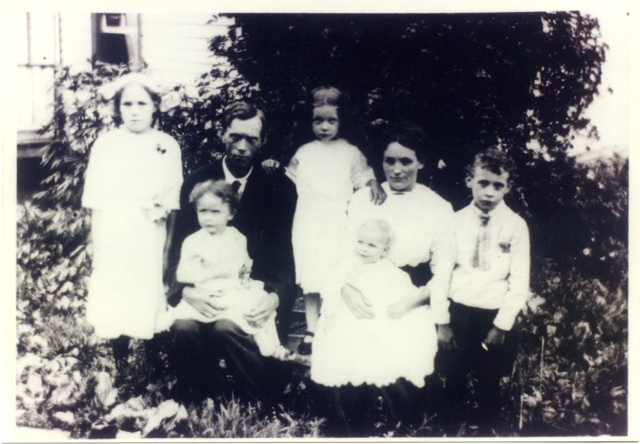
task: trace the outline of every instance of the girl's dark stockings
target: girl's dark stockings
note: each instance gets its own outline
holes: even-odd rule
[[[129,352],[129,348],[130,338],[127,336],[120,336],[117,338],[110,340],[110,344],[112,348],[116,367],[117,372],[120,374],[126,365]]]

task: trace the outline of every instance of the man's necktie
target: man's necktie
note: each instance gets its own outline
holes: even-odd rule
[[[237,180],[233,182],[232,181],[231,187],[238,195],[241,186],[241,182]]]

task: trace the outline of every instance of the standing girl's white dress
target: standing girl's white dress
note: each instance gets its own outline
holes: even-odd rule
[[[315,337],[311,371],[311,379],[324,386],[337,387],[351,384],[355,386],[366,384],[382,387],[392,384],[402,377],[419,387],[424,386],[424,378],[433,372],[437,341],[434,324],[428,306],[421,306],[413,309],[400,318],[392,319],[387,316],[387,308],[403,296],[419,291],[412,284],[408,274],[401,270],[386,258],[368,264],[359,263],[351,266],[346,279],[346,283],[359,290],[372,305],[374,319],[357,319],[340,296],[335,294],[324,306]]]
[[[167,307],[162,277],[163,265],[163,250],[166,238],[166,222],[156,220],[168,210],[179,209],[179,194],[182,181],[181,151],[176,141],[167,134],[154,130],[138,134],[119,128],[99,137],[93,145],[87,169],[82,204],[92,210],[93,268],[88,291],[87,318],[99,337],[116,338],[123,335],[147,340],[153,336],[156,316]]]
[[[326,277],[334,272],[341,250],[346,229],[347,205],[355,189],[363,188],[369,180],[375,179],[373,172],[360,150],[343,139],[336,139],[329,141],[313,141],[299,148],[286,169],[286,173],[296,185],[298,198],[294,219],[292,237],[297,281],[305,293],[321,293],[326,281]]]

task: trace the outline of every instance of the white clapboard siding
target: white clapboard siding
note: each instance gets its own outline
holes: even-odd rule
[[[29,22],[27,14],[16,15],[16,30],[15,39],[12,43],[15,48],[15,52],[17,56],[17,62],[18,66],[29,64],[29,39],[28,24]]]
[[[189,24],[193,25],[212,24],[223,26],[229,26],[234,24],[235,22],[232,17],[224,17],[213,13],[209,14],[203,13],[157,13],[155,14],[145,14],[145,22],[150,23],[156,23],[173,25],[176,24]]]
[[[58,54],[57,49],[58,39],[56,38],[58,25],[57,14],[51,13],[27,13],[29,31],[29,64],[34,65],[46,65],[50,66],[58,63]]]
[[[72,12],[65,12],[60,14],[60,33],[61,65],[66,66],[86,64],[91,58],[92,54],[92,38],[91,13]]]
[[[143,60],[148,64],[148,68],[165,82],[187,84],[191,84],[201,75],[210,71],[213,64],[218,62],[209,49],[210,40],[215,36],[226,35],[231,19],[221,18],[214,20],[214,14],[142,14],[140,31],[141,39],[141,52]]]
[[[54,78],[54,67],[40,66],[31,67],[23,66],[18,66],[16,91],[20,91],[21,97],[20,106],[16,107],[18,111],[18,130],[25,130],[34,131],[38,130],[51,120],[53,113],[53,106],[54,96],[53,92]]]

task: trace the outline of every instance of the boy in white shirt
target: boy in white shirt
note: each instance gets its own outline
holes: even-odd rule
[[[526,303],[529,289],[530,257],[529,231],[526,222],[509,208],[503,201],[511,186],[515,164],[505,153],[497,149],[488,149],[477,154],[469,167],[466,182],[473,195],[473,203],[455,213],[451,227],[452,274],[449,296],[450,324],[438,324],[438,337],[449,393],[455,400],[466,391],[468,373],[473,370],[478,380],[478,411],[489,423],[495,420],[500,407],[500,378],[510,373],[517,349],[517,339],[512,329],[517,315]]]

